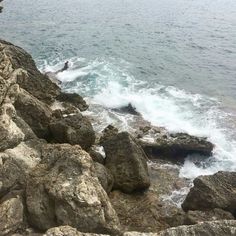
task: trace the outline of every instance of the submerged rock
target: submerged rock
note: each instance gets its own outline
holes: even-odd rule
[[[196,153],[207,156],[211,156],[214,145],[205,139],[207,138],[201,138],[193,136],[183,133],[178,133],[176,134],[169,134],[161,135],[154,141],[156,142],[148,142],[140,140],[140,143],[146,154],[151,158],[160,158],[169,159],[175,161],[183,161],[184,159],[187,155]]]
[[[147,189],[150,185],[150,182],[147,165],[147,158],[140,146],[136,143],[134,139],[129,133],[125,132],[120,133],[116,134],[109,130],[109,135],[105,133],[104,137],[101,138],[101,143],[104,149],[106,156],[105,161],[105,165],[111,172],[114,177],[114,189],[118,189],[130,193],[134,191]]]
[[[213,175],[203,176],[198,177],[193,181],[194,185],[191,189],[181,207],[186,211],[191,210],[207,210],[211,209],[218,208],[231,212],[235,217],[236,213],[236,172],[226,172],[220,171]]]
[[[117,112],[124,113],[125,113],[133,115],[138,115],[138,116],[142,115],[138,112],[137,112],[135,107],[130,103],[126,106],[123,106],[119,108],[115,108],[111,109]]]
[[[46,145],[43,150],[42,159],[41,163],[30,173],[27,184],[26,193],[26,200],[30,222],[35,227],[42,230],[46,230],[53,227],[61,225],[69,225],[78,229],[84,232],[97,232],[101,233],[118,231],[119,227],[119,221],[106,193],[100,184],[96,175],[91,157],[78,146],[72,146],[67,144]]]

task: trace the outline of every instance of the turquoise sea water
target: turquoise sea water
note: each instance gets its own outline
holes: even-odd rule
[[[103,121],[102,127],[109,123],[118,122],[126,126],[129,118],[110,112],[110,108],[118,107],[131,102],[144,117],[154,124],[164,126],[175,133],[181,131],[200,136],[205,136],[215,144],[214,156],[199,167],[187,160],[181,171],[182,175],[190,178],[202,174],[212,173],[218,170],[236,170],[236,39],[236,0],[230,0],[106,0],[102,1],[94,0],[52,0],[48,1],[24,0],[4,0],[4,11],[0,15],[0,37],[24,48],[31,53],[41,70],[54,70],[61,67],[67,58],[70,62],[70,70],[59,75],[63,83],[63,88],[68,91],[78,92],[88,98],[91,103],[103,107],[100,111],[100,117]],[[92,107],[90,113],[97,113],[96,106]]]

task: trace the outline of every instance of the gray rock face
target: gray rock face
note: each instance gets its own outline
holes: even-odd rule
[[[3,151],[9,148],[12,148],[16,146],[22,141],[23,141],[25,136],[23,132],[19,128],[12,120],[11,116],[4,112],[3,111],[1,115],[0,113],[0,151]]]
[[[34,227],[44,230],[60,225],[69,225],[78,229],[84,232],[112,232],[118,230],[119,226],[119,221],[115,212],[111,205],[106,193],[101,186],[94,172],[93,163],[91,157],[78,146],[72,146],[65,143],[60,145],[48,145],[44,148],[42,156],[42,161],[31,173],[28,179],[26,191],[26,199],[29,215],[29,219]]]
[[[236,172],[219,172],[215,174],[207,176],[200,176],[194,180],[194,187],[192,187],[190,191],[182,205],[182,207],[185,211],[192,210],[204,210],[218,208],[231,212],[234,215],[236,212]]]
[[[106,154],[105,165],[111,172],[114,177],[114,189],[118,189],[130,193],[136,190],[142,190],[146,189],[150,186],[150,182],[147,165],[147,160],[146,156],[141,148],[135,141],[130,134],[126,132],[122,132],[112,136],[107,136],[107,139],[102,138],[102,145]]]
[[[25,227],[24,218],[24,210],[22,202],[19,196],[17,197],[11,198],[6,200],[0,204],[0,232],[1,236],[5,236],[12,235],[18,231],[23,229]]]
[[[208,156],[210,156],[213,149],[213,144],[209,142],[204,138],[200,138],[186,134],[182,133],[179,133],[175,134],[170,134],[160,135],[156,140],[154,143],[149,143],[144,141],[140,141],[140,143],[144,150],[147,155],[152,158],[160,158],[169,159],[175,161],[183,161],[186,156],[190,154],[196,153]]]
[[[60,143],[69,143],[73,145],[78,144],[84,149],[87,150],[94,144],[95,140],[95,133],[91,124],[87,118],[83,116],[79,113],[76,114],[67,116],[67,117],[56,119],[50,123],[50,128],[53,140]]]
[[[9,73],[9,74],[13,71],[18,71],[16,78],[16,83],[22,88],[40,100],[49,104],[54,101],[56,96],[58,96],[60,92],[60,88],[54,83],[46,76],[40,73],[35,64],[31,56],[21,48],[2,40],[0,40],[0,60],[2,56],[3,60],[1,60],[1,65],[4,69],[4,74]]]
[[[30,143],[23,142],[13,149],[9,149],[4,152],[0,153],[0,197],[9,192],[15,189],[20,189],[24,188],[26,181],[26,177],[28,172],[39,163],[40,159],[40,152],[35,149],[36,146],[41,144],[37,142],[33,143],[34,148],[31,147]]]
[[[52,113],[52,112],[48,105],[47,105],[31,95],[27,92],[22,89],[21,89],[17,99],[15,103],[15,107],[19,116],[29,125],[36,135],[40,138],[47,138],[49,135],[49,126],[48,128],[51,119]]]

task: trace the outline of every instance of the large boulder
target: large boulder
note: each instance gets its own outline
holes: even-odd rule
[[[5,78],[11,74],[15,71],[19,72],[16,78],[16,83],[20,85],[20,87],[24,89],[28,92],[33,96],[44,102],[49,104],[54,101],[56,97],[60,94],[60,88],[47,77],[47,76],[42,74],[37,68],[34,61],[30,55],[21,48],[14,45],[6,41],[0,40],[0,59],[1,63],[0,72],[2,67],[3,74]]]
[[[161,134],[156,138],[155,142],[150,142],[142,140],[139,141],[146,154],[151,158],[158,158],[169,159],[173,161],[183,161],[187,155],[196,153],[201,155],[210,156],[212,153],[213,148],[213,144],[209,142],[206,138],[201,138],[189,135],[185,133],[180,133],[174,134],[164,133],[166,134]]]
[[[3,236],[7,236],[12,235],[17,232],[21,232],[25,227],[24,216],[24,209],[22,201],[19,195],[14,197],[10,198],[3,201],[0,205],[0,235]]]
[[[42,102],[24,90],[22,88],[19,93],[18,97],[15,103],[15,107],[19,116],[29,125],[36,135],[40,138],[47,138],[49,135],[49,125],[51,120],[52,112],[48,105]]]
[[[117,231],[119,228],[119,222],[116,213],[112,207],[107,195],[100,184],[96,175],[91,157],[78,146],[72,146],[68,144],[58,144],[56,145],[46,145],[43,150],[42,156],[42,160],[31,172],[28,179],[26,191],[26,202],[30,221],[33,226],[41,230],[46,230],[53,227],[61,225],[69,225],[83,232],[100,232],[100,233]]]
[[[140,146],[136,143],[133,137],[127,132],[123,132],[116,134],[109,131],[112,135],[105,134],[101,139],[101,144],[104,148],[105,154],[106,154],[105,165],[111,172],[114,177],[114,189],[118,189],[128,193],[138,190],[142,190],[146,189],[150,186],[150,182],[147,165],[147,158]]]
[[[229,211],[234,215],[236,214],[236,172],[225,172],[221,171],[213,175],[205,176],[200,176],[193,181],[194,185],[191,189],[181,207],[186,211],[191,210],[204,210],[218,208]]]
[[[94,144],[95,140],[95,133],[91,124],[89,120],[81,114],[79,113],[75,113],[77,114],[67,116],[65,117],[54,119],[50,124],[50,129],[52,137],[53,142],[64,143],[69,143],[73,145],[78,144],[84,149],[87,150]]]

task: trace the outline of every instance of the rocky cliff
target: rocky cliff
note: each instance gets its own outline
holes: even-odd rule
[[[184,158],[187,154],[195,152],[210,155],[214,146],[206,140],[183,134],[171,135],[166,132],[158,132],[156,141],[152,144],[142,141],[140,132],[136,138],[126,132],[120,132],[110,125],[102,134],[96,134],[88,118],[81,113],[89,107],[81,96],[74,94],[65,94],[48,76],[41,73],[37,68],[31,56],[22,49],[0,39],[0,235],[32,235],[60,236],[65,235],[75,236],[98,235],[197,235],[236,235],[235,208],[235,173],[221,173],[216,176],[199,178],[194,182],[194,186],[183,204],[183,210],[167,204],[161,200],[160,194],[166,193],[179,183],[178,176],[170,172],[164,172],[160,169],[155,170],[148,165],[148,158],[154,158],[158,160],[168,159],[174,161]],[[104,147],[105,158],[93,149],[98,143]],[[154,131],[154,127],[148,127],[145,132]],[[55,104],[60,104],[60,109],[55,109]]]

